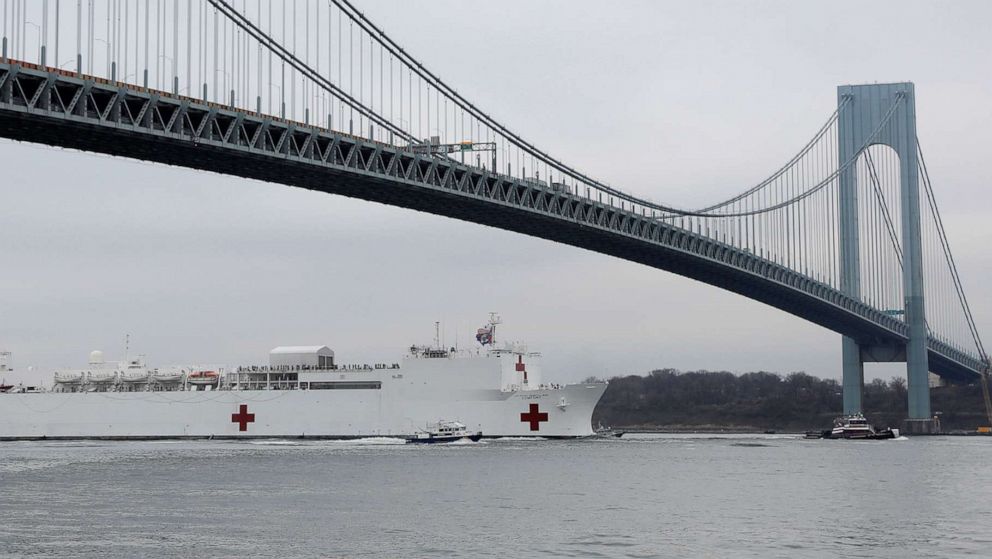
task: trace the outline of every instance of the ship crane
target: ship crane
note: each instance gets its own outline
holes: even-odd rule
[[[419,143],[410,144],[409,149],[415,153],[435,156],[462,153],[461,162],[465,164],[465,153],[478,152],[491,152],[492,171],[495,172],[496,168],[497,147],[495,142],[479,142],[465,141],[457,143],[440,143],[440,136],[433,136],[426,141]],[[476,154],[476,165],[482,167],[481,158]]]

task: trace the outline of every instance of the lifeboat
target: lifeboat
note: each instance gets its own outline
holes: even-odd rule
[[[117,371],[99,371],[97,372],[89,372],[88,379],[89,383],[94,384],[108,384],[117,380]]]
[[[219,383],[220,377],[218,373],[214,371],[195,371],[187,374],[187,383],[194,385],[215,385]]]
[[[126,383],[146,383],[149,379],[149,373],[145,370],[136,370],[134,371],[126,371],[121,374],[121,380]]]
[[[68,371],[64,372],[55,372],[55,382],[59,384],[81,384],[84,376],[82,371]]]
[[[157,370],[151,374],[151,378],[157,382],[162,383],[177,383],[182,380],[183,372],[175,370],[165,371],[159,371]]]

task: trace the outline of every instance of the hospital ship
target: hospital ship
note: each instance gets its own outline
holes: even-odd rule
[[[284,346],[270,350],[268,364],[231,367],[190,367],[150,368],[141,358],[109,363],[98,350],[91,353],[86,368],[56,370],[50,383],[33,383],[28,375],[11,371],[7,363],[11,354],[5,352],[0,367],[0,440],[69,439],[268,438],[299,438],[340,439],[374,437],[407,437],[437,421],[457,421],[487,437],[526,437],[571,438],[593,435],[591,420],[594,408],[607,387],[605,383],[554,384],[543,379],[540,354],[517,342],[496,346],[497,316],[477,332],[478,346],[471,349],[444,348],[439,344],[409,347],[400,362],[356,365],[339,364],[329,346]]]

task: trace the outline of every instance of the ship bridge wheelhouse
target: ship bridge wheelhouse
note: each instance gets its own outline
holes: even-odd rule
[[[270,367],[274,369],[284,368],[313,369],[334,369],[334,351],[325,345],[323,346],[280,346],[271,350],[269,354]]]

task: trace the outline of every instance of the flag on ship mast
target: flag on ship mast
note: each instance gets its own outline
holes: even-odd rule
[[[476,339],[482,346],[488,345],[493,343],[493,325],[491,324],[477,330]]]

